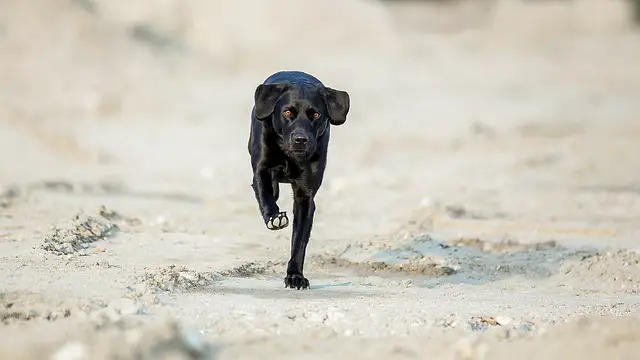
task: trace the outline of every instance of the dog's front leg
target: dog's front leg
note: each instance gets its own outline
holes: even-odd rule
[[[267,169],[263,170],[260,170],[255,173],[253,179],[252,187],[261,212],[261,214],[268,229],[273,230],[279,230],[288,226],[289,222],[286,212],[280,212],[279,208],[274,197],[273,180],[271,171]]]
[[[291,257],[288,263],[287,271],[287,275],[285,279],[285,287],[300,289],[305,289],[309,287],[309,281],[304,277],[303,272],[306,250],[309,240],[311,232],[315,210],[315,203],[312,195],[299,191],[294,191],[293,218],[292,240],[291,247]]]

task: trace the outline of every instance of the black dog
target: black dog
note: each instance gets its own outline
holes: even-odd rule
[[[326,165],[330,131],[329,125],[340,125],[344,123],[350,107],[349,93],[325,87],[317,78],[303,72],[293,71],[281,71],[272,75],[256,88],[254,95],[254,104],[251,116],[251,130],[248,146],[253,172],[253,181],[252,185],[259,208],[267,228],[271,230],[279,230],[288,226],[289,220],[285,212],[281,212],[276,202],[279,197],[279,183],[291,183],[294,199],[291,256],[288,263],[285,287],[304,289],[309,288],[309,282],[303,275],[306,248],[310,237],[315,209],[314,197],[321,186]]]

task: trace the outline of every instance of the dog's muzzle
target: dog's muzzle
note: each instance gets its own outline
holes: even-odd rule
[[[309,148],[311,144],[311,139],[306,133],[298,131],[294,131],[290,136],[290,146],[292,151],[299,152],[306,152],[310,150]]]

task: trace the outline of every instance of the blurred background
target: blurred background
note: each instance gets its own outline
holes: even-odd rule
[[[258,216],[249,186],[251,175],[246,145],[253,90],[270,74],[281,69],[307,70],[330,86],[350,92],[353,106],[347,123],[333,132],[330,162],[323,197],[336,200],[345,215],[368,217],[374,210],[365,200],[375,193],[378,219],[385,208],[402,217],[404,207],[390,205],[410,202],[412,206],[431,201],[435,193],[454,202],[476,190],[504,190],[511,185],[531,203],[531,185],[544,183],[593,185],[605,182],[626,187],[637,185],[638,166],[630,159],[638,133],[637,116],[640,111],[640,40],[634,20],[638,17],[638,0],[459,0],[455,1],[293,0],[127,0],[2,0],[0,6],[0,183],[25,184],[51,179],[125,184],[130,191],[190,194],[219,203],[227,211]],[[523,202],[502,203],[498,200],[500,211],[525,212]]]
[[[466,328],[468,314],[521,316],[551,324],[573,315],[637,313],[639,281],[637,254],[608,252],[607,257],[565,259],[565,246],[583,244],[639,249],[640,226],[640,79],[640,0],[441,0],[437,1],[321,0],[0,0],[0,274],[0,320],[16,320],[0,340],[14,347],[26,321],[41,329],[42,336],[22,336],[24,353],[33,352],[34,342],[78,328],[59,322],[65,331],[52,330],[51,310],[41,311],[43,322],[33,320],[31,302],[41,303],[74,321],[115,308],[148,319],[168,311],[213,339],[238,339],[288,333],[307,336],[309,342],[325,336],[306,331],[326,323],[337,306],[336,328],[360,355],[363,348],[349,336],[372,333],[400,335],[446,327],[455,322]],[[317,208],[305,272],[315,284],[334,284],[310,293],[286,292],[281,283],[290,248],[291,227],[280,232],[266,231],[250,186],[252,177],[247,144],[255,87],[278,70],[302,70],[351,95],[351,109],[345,124],[332,129],[327,173],[316,199]],[[435,264],[464,264],[459,277],[433,275],[443,286],[411,287],[411,266],[386,278],[367,262],[396,264],[406,260],[432,270]],[[636,353],[630,340],[634,327],[606,326],[597,338],[603,349]],[[48,232],[54,225],[82,233],[83,248],[69,253],[51,253]],[[116,237],[88,237],[76,215],[82,209],[123,229]],[[514,256],[496,257],[488,242],[507,239]],[[423,253],[408,245],[429,238],[456,246],[435,246]],[[56,299],[91,301],[99,311],[72,304],[64,312]],[[558,266],[566,260],[569,266],[539,278],[540,266]],[[283,186],[279,209],[291,212],[291,198]],[[489,282],[456,283],[486,271]],[[141,300],[126,310],[117,302],[128,296]],[[155,291],[170,279],[177,285],[167,294]],[[276,354],[299,344],[285,337]],[[572,359],[592,351],[586,346],[565,356]],[[592,345],[591,338],[569,331],[568,336]],[[417,355],[393,346],[393,357]],[[56,235],[66,248],[77,237]],[[235,275],[210,285],[217,273]],[[447,342],[432,351],[457,351]],[[461,321],[442,320],[457,312]],[[624,340],[612,340],[610,328]],[[259,341],[254,348],[265,357]]]

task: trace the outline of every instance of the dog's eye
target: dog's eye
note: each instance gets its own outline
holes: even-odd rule
[[[291,110],[285,110],[283,113],[284,116],[287,117],[291,117],[293,114]]]
[[[318,119],[320,117],[320,113],[316,112],[314,112],[312,116],[314,120],[315,119]]]

